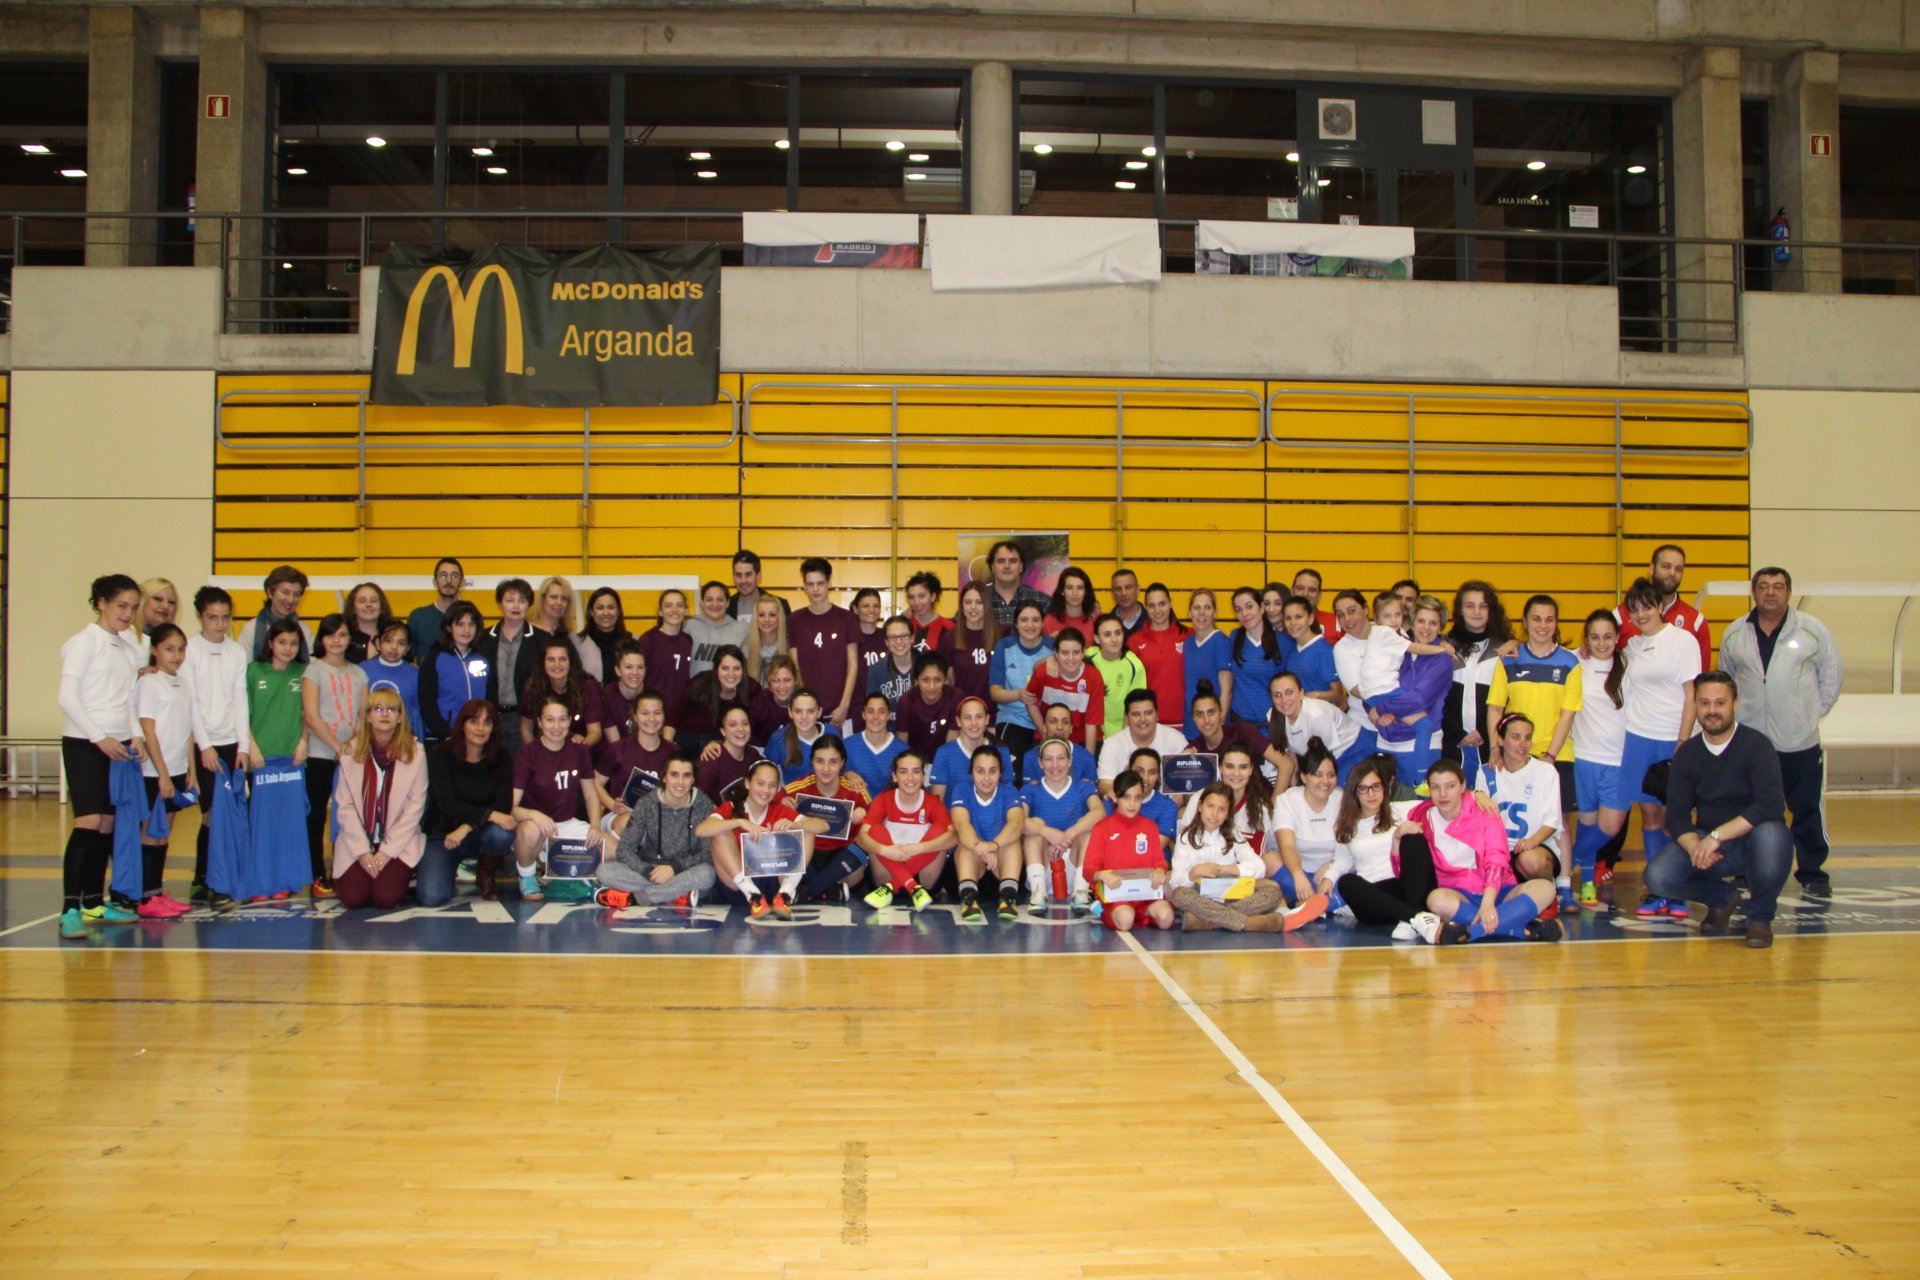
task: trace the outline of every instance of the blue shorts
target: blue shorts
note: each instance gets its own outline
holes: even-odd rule
[[[1623,812],[1629,809],[1631,801],[1626,797],[1622,767],[1618,765],[1604,765],[1589,761],[1576,759],[1573,763],[1578,812],[1590,814],[1602,807]]]
[[[1621,777],[1620,790],[1624,799],[1631,802],[1660,804],[1660,798],[1645,792],[1643,788],[1645,773],[1655,764],[1671,760],[1679,746],[1675,739],[1648,739],[1629,732],[1626,736],[1620,773]]]

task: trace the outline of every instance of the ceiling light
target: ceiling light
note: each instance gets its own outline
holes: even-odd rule
[[[907,180],[912,181],[926,181],[927,175],[923,172],[916,172],[909,172],[905,175]]]
[[[1631,175],[1637,175],[1647,173],[1647,166],[1638,164],[1627,166],[1626,172]]]
[[[1317,187],[1325,188],[1331,185],[1332,179],[1325,177],[1317,179]]]
[[[503,166],[486,166],[486,174],[497,176],[503,176],[508,173],[508,169]]]
[[[21,144],[21,150],[27,154],[36,155],[45,155],[50,154],[51,148],[43,144],[35,143]]]
[[[383,137],[375,136],[370,136],[365,139],[366,145],[376,149],[385,147],[387,143]]]
[[[915,163],[926,163],[930,158],[930,154],[922,152],[916,152],[908,154],[908,161]]]
[[[282,262],[281,265],[282,269],[287,270],[293,269],[294,264],[291,262]]]
[[[493,156],[494,152],[493,148],[489,146],[476,146],[471,149],[472,156],[481,158]]]
[[[885,148],[891,152],[898,152],[904,150],[906,145],[903,141],[897,140],[890,140],[885,143]]]
[[[1300,159],[1300,154],[1296,151],[1289,151],[1284,157],[1287,162],[1292,163],[1299,163]]]
[[[701,179],[715,179],[719,176],[716,171],[710,170],[702,170],[697,172],[696,176]]]
[[[1157,147],[1150,145],[1141,148],[1141,155],[1148,157],[1153,157],[1157,155]]]
[[[790,140],[786,138],[782,138],[775,141],[774,145],[777,149],[786,150],[790,148]]]
[[[288,176],[308,176],[309,169],[298,167],[287,168],[285,172]]]
[[[1535,159],[1527,163],[1526,168],[1531,171],[1539,171],[1544,170],[1547,166],[1544,160]]]
[[[689,158],[694,161],[704,161],[712,159],[710,151],[698,150],[689,152]]]
[[[87,171],[79,168],[66,168],[59,170],[60,176],[76,179],[83,179],[88,176]]]
[[[1150,167],[1148,162],[1143,160],[1133,160],[1125,162],[1125,168],[1129,170],[1144,170]]]
[[[1136,183],[1132,181],[1122,180],[1117,180],[1114,185],[1117,189],[1124,190],[1132,190],[1136,189]]]
[[[1046,155],[1051,154],[1054,148],[1051,144],[1043,142],[1035,145],[1033,149],[1034,153],[1038,155]]]

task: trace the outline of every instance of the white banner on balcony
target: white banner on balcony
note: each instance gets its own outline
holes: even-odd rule
[[[1414,256],[1414,229],[1405,227],[1340,225],[1291,222],[1198,221],[1195,234],[1195,250],[1219,250],[1232,255],[1293,254],[1364,259],[1370,261],[1389,262]]]
[[[1080,218],[968,215],[928,215],[927,248],[934,291],[1031,290],[1111,284],[1154,283],[1162,277],[1158,223],[1150,219]]]
[[[749,266],[920,267],[918,215],[914,214],[748,212],[743,214],[744,263]]]

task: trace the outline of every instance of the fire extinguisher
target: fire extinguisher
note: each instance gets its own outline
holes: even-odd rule
[[[186,220],[186,232],[190,237],[196,233],[196,218],[194,217],[197,201],[195,184],[190,183],[186,192],[186,208],[188,216]]]
[[[1769,235],[1776,243],[1773,249],[1773,261],[1778,264],[1786,264],[1792,261],[1792,253],[1789,245],[1791,234],[1791,226],[1785,208],[1781,206],[1769,225]]]

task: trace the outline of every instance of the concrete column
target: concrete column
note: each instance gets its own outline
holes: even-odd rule
[[[1810,51],[1791,55],[1782,66],[1772,103],[1770,135],[1770,172],[1772,205],[1787,209],[1794,241],[1835,242],[1842,238],[1840,197],[1839,56],[1832,52]],[[1837,251],[1812,251],[1795,248],[1792,263],[1777,266],[1776,288],[1816,293],[1842,292],[1841,265]],[[1829,156],[1812,156],[1810,138],[1818,133],[1830,137],[1833,145]]]
[[[1014,183],[1015,139],[1013,134],[1015,111],[1014,83],[1010,67],[1002,62],[985,62],[972,67],[967,133],[970,161],[970,213],[1008,215],[1017,212]]]
[[[1677,235],[1684,237],[1737,238],[1742,234],[1742,164],[1740,130],[1740,51],[1734,47],[1704,47],[1687,57],[1684,86],[1673,102],[1674,220]],[[1731,248],[1682,244],[1675,254],[1676,274],[1683,282],[1674,289],[1680,341],[1697,350],[1731,350],[1736,312],[1735,278],[1736,256]]]
[[[97,8],[90,10],[87,209],[94,212],[151,213],[157,209],[160,99],[160,74],[149,23],[140,11],[130,8]],[[90,266],[150,265],[154,262],[155,224],[151,220],[93,219],[87,225],[86,263]]]
[[[202,97],[224,94],[231,99],[228,117],[209,120],[202,109],[198,125],[195,184],[197,200],[196,265],[221,266],[223,224],[217,213],[258,213],[264,209],[266,192],[267,96],[266,64],[258,48],[258,17],[252,9],[203,7],[200,11],[201,54],[199,82]],[[235,221],[225,227],[226,248],[232,259],[226,284],[229,298],[261,295],[262,222],[255,219]],[[258,314],[258,303],[231,307],[234,316]]]

